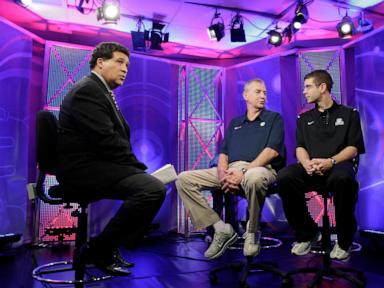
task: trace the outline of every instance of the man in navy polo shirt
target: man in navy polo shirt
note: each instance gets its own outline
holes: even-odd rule
[[[226,248],[237,240],[237,235],[232,226],[222,221],[217,213],[211,208],[202,194],[201,190],[221,188],[224,193],[235,193],[240,191],[244,193],[248,201],[248,207],[249,217],[243,251],[245,256],[254,256],[259,253],[260,247],[259,217],[264,201],[268,185],[276,180],[276,172],[286,160],[282,158],[284,154],[284,133],[282,117],[277,113],[265,109],[266,97],[266,88],[264,82],[259,79],[254,79],[247,82],[244,87],[243,96],[247,106],[246,115],[233,119],[226,132],[219,155],[218,166],[214,168],[183,172],[179,174],[176,186],[179,194],[196,228],[201,229],[213,225],[215,232],[211,245],[204,253],[205,257],[212,259],[219,257],[225,252]]]
[[[336,214],[336,228],[338,241],[329,255],[332,259],[345,260],[349,259],[352,240],[357,228],[357,224],[354,214],[355,205],[357,200],[358,184],[355,178],[357,170],[357,160],[359,155],[365,152],[364,143],[360,123],[359,114],[356,110],[336,103],[332,98],[330,92],[334,81],[326,70],[315,70],[304,77],[304,95],[309,103],[315,103],[315,108],[300,115],[297,122],[296,137],[296,156],[299,163],[286,167],[278,172],[278,181],[285,214],[289,223],[296,232],[296,241],[291,250],[292,254],[299,255],[305,255],[311,250],[311,242],[319,238],[318,227],[311,217],[306,206],[305,193],[314,189],[320,184],[333,194]]]

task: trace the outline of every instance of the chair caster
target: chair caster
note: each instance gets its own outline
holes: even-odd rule
[[[282,280],[282,287],[285,288],[289,288],[293,287],[293,281],[291,277],[284,277]]]
[[[213,285],[217,285],[218,283],[218,278],[216,274],[212,273],[210,273],[209,276],[210,283]]]
[[[250,288],[249,284],[245,281],[240,281],[240,287],[243,288]]]

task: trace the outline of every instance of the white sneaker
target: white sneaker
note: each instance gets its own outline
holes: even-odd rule
[[[260,251],[260,240],[261,234],[259,231],[255,233],[252,233],[246,232],[244,236],[245,241],[244,242],[243,252],[244,256],[253,256],[253,257],[258,255]]]
[[[223,254],[228,247],[232,244],[237,241],[237,233],[235,232],[230,224],[228,224],[230,228],[228,233],[226,232],[215,232],[214,235],[212,242],[208,249],[205,251],[204,256],[210,259],[214,259],[217,258]]]
[[[319,233],[317,233],[315,237],[310,241],[302,242],[295,242],[291,250],[291,253],[298,256],[302,256],[307,254],[310,252],[312,244],[317,242],[321,240],[321,234]]]
[[[350,257],[350,248],[346,251],[344,250],[336,243],[333,248],[330,254],[330,258],[333,259],[343,261],[348,261]]]
[[[292,250],[291,248],[291,253],[298,256],[302,256],[307,254],[310,252],[311,248],[311,242],[309,241],[305,242],[295,242],[293,245]]]

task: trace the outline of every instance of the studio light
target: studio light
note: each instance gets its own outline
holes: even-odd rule
[[[293,27],[296,31],[300,29],[302,25],[306,23],[308,19],[308,11],[306,5],[301,1],[300,1],[295,10],[295,16],[292,21],[292,23]]]
[[[341,38],[348,38],[352,36],[355,32],[355,28],[352,19],[347,15],[343,17],[343,18],[336,26],[336,28]]]
[[[358,20],[358,26],[357,30],[360,32],[365,33],[367,33],[373,30],[373,26],[372,21],[369,20],[364,17],[364,11],[362,11],[360,16]]]
[[[133,49],[137,51],[145,51],[146,49],[145,41],[145,37],[144,32],[136,31],[131,31],[131,35],[132,39]]]
[[[15,2],[20,4],[21,5],[25,7],[27,7],[32,4],[32,0],[15,0]]]
[[[208,28],[207,31],[209,36],[211,40],[216,40],[219,42],[225,35],[225,29],[224,22],[221,16],[220,17],[220,13],[216,12],[212,20],[211,19],[211,24]]]
[[[119,0],[104,0],[102,4],[102,6],[97,8],[97,19],[98,21],[102,20],[104,25],[105,24],[117,24],[117,23],[120,18],[120,5]]]
[[[136,25],[137,27],[137,31],[131,31],[131,33],[133,49],[137,51],[145,51],[146,49],[145,36],[145,32],[143,32],[142,33],[141,28],[144,28],[143,19],[142,17],[138,17],[138,21]]]
[[[161,43],[164,43],[169,41],[169,33],[164,33],[161,31],[165,26],[166,25],[157,22],[153,22],[152,25],[152,29],[149,31],[145,30],[144,33],[144,39],[149,41],[151,42],[150,49],[157,50],[163,50],[162,46],[161,48]]]
[[[232,18],[231,25],[231,31],[230,29],[231,35],[231,42],[246,42],[246,38],[244,29],[243,25],[243,21],[242,16],[238,13]]]
[[[270,30],[267,34],[269,35],[268,39],[268,43],[276,47],[280,46],[282,42],[283,35],[277,30]]]

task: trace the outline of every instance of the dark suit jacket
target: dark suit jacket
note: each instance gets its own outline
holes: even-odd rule
[[[61,185],[75,189],[79,193],[95,193],[106,190],[123,179],[134,174],[143,173],[147,167],[136,158],[132,151],[130,140],[130,129],[121,113],[117,110],[107,89],[96,75],[91,74],[75,84],[64,99],[60,109],[59,120],[58,149],[58,165],[57,178]]]

